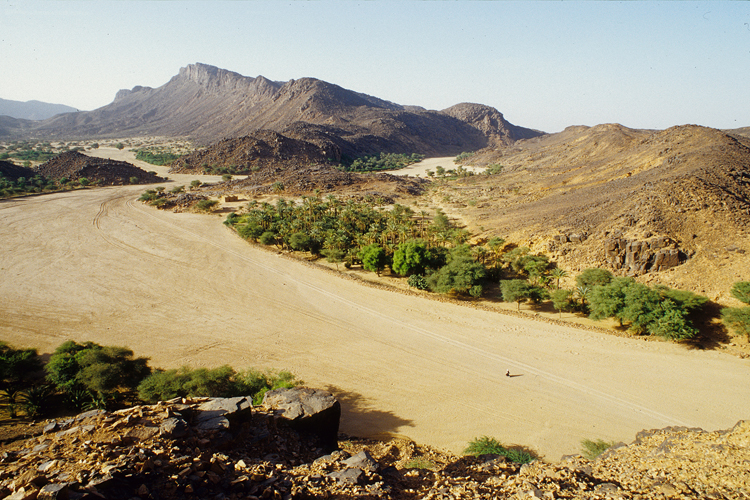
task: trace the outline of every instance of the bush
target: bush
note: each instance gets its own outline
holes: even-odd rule
[[[375,272],[378,276],[387,263],[387,258],[383,248],[375,244],[372,244],[365,247],[359,252],[358,257],[362,262],[363,268],[368,271]]]
[[[449,251],[446,265],[428,277],[427,282],[431,291],[438,293],[468,293],[473,296],[481,295],[482,287],[476,288],[486,276],[486,268],[480,263],[475,261],[468,245],[458,245]]]
[[[614,446],[615,442],[606,442],[600,439],[593,441],[587,439],[581,440],[582,450],[582,455],[589,460],[594,460],[605,451],[611,447]]]
[[[483,437],[472,440],[464,451],[465,454],[474,456],[491,455],[500,455],[515,463],[524,464],[532,462],[535,458],[532,454],[525,450],[511,449],[506,448],[499,443],[496,439],[484,435]]]
[[[733,297],[737,299],[746,304],[750,304],[750,282],[737,282],[734,283],[730,292]]]
[[[211,211],[219,204],[218,200],[205,199],[199,200],[196,204],[196,208],[201,211],[207,211],[205,212]]]
[[[259,238],[259,242],[264,245],[271,245],[276,243],[276,234],[270,231],[266,231],[261,234]]]
[[[573,297],[573,293],[571,290],[561,289],[553,290],[550,295],[552,302],[554,308],[561,313],[564,311],[571,311],[575,306]]]
[[[73,341],[67,341],[59,346],[52,355],[45,368],[48,380],[59,389],[69,393],[82,390],[86,390],[102,394],[119,389],[134,389],[151,371],[147,364],[148,358],[133,358],[133,351],[123,347],[109,346],[103,346],[90,342],[79,344]]]
[[[596,268],[589,268],[584,270],[581,274],[576,277],[576,285],[579,287],[587,287],[592,288],[595,286],[603,286],[608,284],[612,281],[613,277],[612,273],[604,269]]]
[[[132,184],[138,184],[139,180],[138,177],[137,177],[134,176],[129,178],[129,183]]]
[[[738,335],[746,335],[749,341],[750,339],[750,307],[742,307],[740,308],[725,308],[721,310],[722,321]]]
[[[16,390],[31,386],[34,374],[42,369],[42,363],[37,353],[37,349],[15,349],[5,342],[0,341],[0,389],[6,390],[11,388]]]
[[[504,302],[517,302],[517,309],[520,310],[520,303],[529,299],[531,285],[526,280],[518,279],[514,279],[512,280],[505,280],[501,282],[501,291]]]
[[[407,279],[407,283],[410,287],[419,289],[420,290],[428,290],[428,284],[424,276],[419,274],[413,274]]]
[[[191,369],[187,367],[170,370],[159,370],[153,373],[139,384],[138,389],[139,398],[146,402],[153,403],[178,397],[221,397],[252,396],[254,404],[260,404],[262,398],[266,391],[284,387],[292,387],[301,383],[290,372],[282,371],[277,373],[271,372],[263,372],[251,369],[244,372],[237,372],[227,365],[212,369]]]
[[[409,240],[399,246],[393,256],[393,263],[392,267],[395,272],[402,276],[412,275],[416,273],[424,273],[426,267],[430,265],[432,260],[432,256],[425,242],[418,240]]]

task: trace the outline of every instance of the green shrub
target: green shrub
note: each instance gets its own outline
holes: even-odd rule
[[[152,403],[177,397],[221,397],[252,396],[255,404],[259,404],[266,391],[284,387],[292,387],[301,383],[290,372],[282,371],[276,373],[272,372],[263,372],[251,369],[243,372],[237,372],[227,365],[212,369],[192,369],[188,367],[169,370],[157,370],[139,384],[138,389],[139,398],[144,401]]]
[[[473,297],[477,293],[481,294],[481,288],[474,288],[479,285],[486,275],[486,268],[480,263],[474,260],[468,245],[459,245],[451,249],[447,257],[447,264],[426,278],[429,287],[433,292],[442,293],[470,293]],[[471,293],[473,288],[475,293]]]
[[[750,307],[741,307],[739,308],[725,308],[721,310],[722,321],[738,335],[746,335],[749,341],[750,339]]]
[[[520,279],[515,279],[511,280],[504,280],[500,282],[502,296],[505,302],[517,302],[517,309],[520,310],[520,303],[524,302],[529,299],[531,285],[526,280]]]
[[[606,442],[600,439],[594,441],[585,439],[581,441],[582,449],[582,455],[589,460],[594,460],[605,451],[616,444],[613,442]]]
[[[259,238],[259,242],[264,245],[271,245],[276,243],[276,234],[270,231],[266,231],[261,234]]]
[[[164,166],[179,158],[179,155],[167,152],[156,151],[152,151],[144,149],[136,150],[136,160],[144,161],[156,165]]]
[[[39,357],[36,349],[18,349],[14,348],[5,342],[0,341],[0,389],[7,390],[13,389],[18,390],[31,386],[34,379],[34,375],[42,369],[42,363]]]
[[[132,184],[138,184],[139,180],[138,177],[134,176],[133,176],[129,178],[129,183]]]
[[[515,463],[524,464],[532,462],[535,458],[532,454],[524,450],[504,448],[496,439],[486,436],[472,440],[464,451],[465,454],[474,456],[489,455],[500,455]]]
[[[609,284],[612,281],[613,277],[612,273],[604,269],[596,268],[589,268],[584,270],[581,274],[576,277],[576,285],[579,287],[587,287],[592,288],[595,286],[601,286]]]
[[[428,284],[424,276],[419,274],[413,274],[407,279],[407,283],[410,287],[419,289],[420,290],[428,290]]]
[[[378,276],[387,263],[388,261],[387,257],[383,248],[376,244],[372,244],[365,247],[359,252],[358,257],[362,262],[363,268],[368,271],[375,272]]]
[[[734,283],[730,292],[733,297],[737,299],[746,304],[750,304],[750,282],[744,281],[746,282],[738,282]]]
[[[392,270],[402,276],[412,275],[416,273],[423,274],[426,267],[432,263],[433,257],[424,241],[418,240],[409,240],[400,245],[393,255],[393,263]]]
[[[199,200],[196,204],[196,208],[201,211],[211,211],[219,204],[218,200],[205,199]]]
[[[67,341],[59,346],[51,356],[45,368],[48,380],[59,389],[69,393],[78,390],[85,390],[101,394],[120,389],[134,389],[151,371],[147,364],[148,358],[133,358],[134,352],[124,347],[110,346],[103,346],[90,342],[79,344],[73,341]]]

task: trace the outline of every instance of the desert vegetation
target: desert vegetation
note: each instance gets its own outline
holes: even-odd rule
[[[745,335],[750,341],[750,305],[743,306],[745,307],[729,308],[722,309],[722,319],[727,326],[739,335]],[[750,282],[744,281],[742,282],[736,282],[731,289],[731,295],[738,300],[746,304],[750,304],[750,286]]]
[[[360,157],[350,161],[346,161],[346,159],[342,159],[342,168],[347,171],[358,172],[366,172],[377,171],[394,170],[403,168],[420,161],[425,158],[425,155],[414,153],[411,154],[387,153],[381,153],[374,155],[368,155]]]
[[[147,149],[136,149],[136,160],[144,161],[151,164],[160,166],[167,165],[179,157],[179,155],[168,151]]]
[[[525,464],[533,461],[536,457],[530,452],[522,448],[510,447],[505,447],[494,438],[486,436],[483,436],[470,441],[464,452],[467,455],[477,456],[490,455],[494,455],[501,456],[512,462],[519,464]]]
[[[153,369],[148,364],[148,358],[135,356],[128,347],[104,346],[91,342],[66,341],[55,349],[45,364],[36,349],[18,349],[0,340],[0,407],[10,419],[22,416],[35,418],[46,415],[95,409],[116,408],[146,402],[150,403],[180,397],[211,397],[252,396],[258,404],[267,390],[283,387],[290,387],[302,383],[287,371],[263,371],[252,368],[239,372],[227,365],[211,369],[192,369],[186,366],[173,370]]]
[[[81,178],[77,180],[71,180],[65,177],[57,179],[52,179],[38,174],[28,178],[24,177],[20,177],[14,180],[7,178],[0,173],[0,198],[7,198],[32,194],[50,193],[55,192],[73,189],[77,187],[85,187],[90,184],[89,180],[85,178]]]
[[[633,334],[656,336],[678,341],[694,339],[699,333],[693,321],[709,301],[706,297],[660,285],[653,288],[626,277],[616,277],[608,270],[596,268],[586,269],[576,277],[574,289],[560,288],[560,279],[569,275],[544,254],[534,253],[528,248],[509,245],[499,236],[470,246],[468,231],[454,225],[442,211],[416,213],[410,208],[396,203],[390,211],[373,200],[343,202],[332,195],[324,200],[317,197],[303,197],[300,203],[281,199],[275,204],[251,202],[244,214],[231,213],[224,222],[245,239],[283,249],[325,257],[330,262],[343,262],[346,267],[358,266],[379,275],[389,267],[392,276],[406,277],[410,287],[437,293],[476,298],[483,295],[488,284],[499,282],[500,297],[506,302],[517,303],[517,311],[524,302],[536,307],[549,302],[559,312],[567,311],[585,315],[595,320],[613,318]]]

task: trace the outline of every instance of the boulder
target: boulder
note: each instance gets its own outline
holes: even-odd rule
[[[250,415],[252,407],[252,397],[235,397],[233,398],[212,398],[198,406],[195,418],[195,426],[199,431],[208,432],[229,430],[233,422],[238,423]]]
[[[301,433],[310,434],[318,438],[320,446],[327,451],[335,450],[338,446],[338,434],[341,412],[341,405],[330,392],[303,387],[279,389],[267,392],[264,397],[263,405],[272,410],[281,420],[294,429]]]

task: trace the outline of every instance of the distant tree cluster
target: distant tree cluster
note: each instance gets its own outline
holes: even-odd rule
[[[408,154],[386,153],[379,153],[378,155],[366,156],[354,159],[351,163],[344,163],[344,167],[345,171],[362,172],[393,170],[400,169],[423,160],[425,156],[417,153]]]
[[[177,159],[179,155],[170,152],[149,150],[150,149],[140,149],[136,151],[136,160],[144,161],[151,164],[160,166],[167,165]]]

